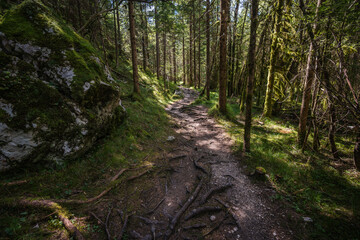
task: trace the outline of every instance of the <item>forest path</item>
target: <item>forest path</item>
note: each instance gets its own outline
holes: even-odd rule
[[[238,157],[234,156],[231,151],[231,147],[234,143],[222,127],[212,118],[208,116],[206,107],[190,105],[197,98],[198,93],[189,89],[181,88],[184,98],[167,107],[166,111],[171,115],[175,123],[174,130],[179,134],[172,141],[174,146],[173,150],[167,153],[164,157],[168,162],[169,173],[163,182],[157,185],[151,193],[153,201],[152,205],[156,208],[146,219],[139,217],[142,221],[132,224],[130,234],[135,239],[247,239],[251,240],[264,239],[304,239],[304,237],[297,234],[302,228],[302,219],[281,201],[271,201],[271,197],[275,196],[276,192],[263,184],[256,184],[246,175]],[[204,211],[187,219],[190,212]],[[200,189],[198,195],[193,193]],[[186,209],[182,214],[181,209]]]

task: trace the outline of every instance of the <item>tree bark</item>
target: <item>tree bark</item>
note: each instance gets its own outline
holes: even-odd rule
[[[155,11],[155,19],[156,37],[156,69],[157,77],[159,80],[160,76],[160,54],[159,31],[158,19],[157,10],[157,4],[156,2]]]
[[[238,13],[240,2],[240,0],[236,0],[236,3],[234,17],[234,23],[232,33],[232,37],[231,54],[231,58],[230,56],[231,62],[230,75],[229,79],[228,92],[228,96],[231,96],[233,93],[234,80],[235,62],[235,50],[237,38],[236,29],[237,29]]]
[[[305,82],[302,99],[302,103],[300,113],[299,125],[298,134],[298,143],[299,147],[303,148],[305,144],[306,136],[306,128],[309,109],[309,106],[311,98],[311,89],[313,82],[315,78],[315,58],[316,60],[314,45],[312,40],[310,43],[308,59],[307,58],[306,77]],[[317,4],[316,15],[316,19],[318,14],[318,10],[321,4],[322,0],[318,0]],[[316,34],[317,30],[317,24],[315,21],[314,27],[314,31]]]
[[[117,40],[118,42],[117,35],[117,26],[116,15],[117,7],[114,6],[114,12],[113,17],[114,23],[114,27],[115,43],[115,58],[116,68],[118,65],[118,44]],[[114,3],[113,3],[114,5],[116,4]]]
[[[227,33],[229,17],[229,0],[221,0],[221,17],[220,38],[220,44],[219,42],[220,48],[220,68],[219,89],[219,110],[222,114],[226,114],[226,92],[227,78],[228,80],[227,73]]]
[[[193,29],[192,31],[193,23],[193,14],[190,15],[189,28],[190,33],[189,44],[189,60],[190,64],[189,75],[189,86],[192,86],[193,84],[193,67],[192,56],[193,56],[192,52],[193,34]]]
[[[167,48],[166,43],[166,33],[164,30],[163,35],[163,73],[164,89],[166,89],[167,88],[166,83],[167,83],[166,74],[166,48]]]
[[[201,80],[201,20],[201,16],[199,16],[198,22],[198,88],[200,88]],[[201,14],[201,1],[203,0],[199,0],[199,8],[200,10],[199,15]]]
[[[193,30],[193,65],[194,79],[194,83],[195,89],[197,86],[197,77],[198,77],[197,73],[197,69],[196,62],[197,64],[196,57],[196,28],[195,21],[196,23],[195,6],[195,0],[193,6],[194,6],[194,10],[192,16],[193,14],[193,25],[194,23]]]
[[[259,0],[252,0],[251,5],[251,19],[250,36],[250,40],[248,56],[248,77],[247,86],[246,109],[245,121],[244,134],[244,152],[250,152],[251,127],[252,113],[253,90],[255,75],[255,67],[256,69],[255,61],[256,39],[257,22],[258,8]]]
[[[183,47],[182,56],[183,54],[183,85],[186,85],[186,67],[185,52],[185,36],[183,35],[182,43]]]
[[[246,2],[244,18],[241,29],[240,40],[238,46],[236,61],[235,66],[236,68],[234,78],[236,78],[238,79],[238,83],[235,90],[237,90],[234,92],[239,94],[241,93],[240,88],[241,90],[241,79],[238,77],[239,73],[240,66],[239,65],[242,52],[242,45],[244,34],[245,23],[247,18],[247,15],[249,3],[248,1]],[[235,80],[234,81],[235,83]]]
[[[176,41],[174,37],[173,48],[173,66],[174,74],[173,73],[174,80],[173,78],[175,85],[177,82],[177,74],[176,59]]]
[[[278,40],[280,29],[282,16],[283,12],[284,0],[277,0],[277,6],[275,14],[275,27],[272,39],[269,68],[268,72],[267,87],[266,93],[265,100],[263,115],[266,117],[271,117],[272,113],[272,99],[275,77],[274,78],[275,73],[275,64],[277,60],[279,49],[277,45],[278,45]]]
[[[116,11],[117,24],[118,30],[118,50],[120,56],[122,53],[122,35],[120,29],[120,25],[119,10],[119,4],[117,4]]]
[[[147,55],[148,57],[147,48],[147,23],[146,8],[146,4],[144,9],[142,4],[140,4],[140,8],[142,15],[141,20],[142,18],[143,31],[142,42],[143,60],[143,69],[146,70],[147,66],[147,60],[148,62]]]
[[[206,5],[206,96],[207,100],[210,100],[210,0],[207,0]]]
[[[140,94],[139,82],[138,77],[137,55],[136,43],[135,32],[135,27],[134,12],[134,8],[133,1],[129,1],[128,3],[129,13],[130,33],[131,50],[132,56],[133,80],[134,86],[134,90],[133,88],[134,93]]]

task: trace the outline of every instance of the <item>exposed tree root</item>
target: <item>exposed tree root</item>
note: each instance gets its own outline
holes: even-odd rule
[[[184,220],[186,220],[186,221],[196,216],[197,215],[201,214],[205,212],[211,212],[220,211],[223,209],[220,207],[208,206],[204,206],[202,207],[201,207],[194,209],[186,216],[185,216]]]
[[[108,226],[110,216],[112,209],[111,207],[107,215],[105,222],[102,221],[95,213],[91,212],[90,213],[98,222],[98,223],[103,225],[105,229],[105,231],[107,235],[107,239],[110,240],[111,238],[111,237]]]
[[[16,181],[4,183],[1,183],[0,185],[5,186],[9,186],[20,185],[28,182],[28,180],[20,180]]]
[[[198,195],[202,187],[204,182],[204,178],[202,178],[199,183],[192,195],[191,195],[185,203],[181,208],[175,215],[171,221],[168,229],[165,234],[164,239],[168,239],[171,235],[179,219],[191,204],[195,199]]]
[[[177,155],[179,156],[175,156],[169,159],[169,161],[174,160],[175,160],[187,157],[187,155]]]
[[[128,221],[129,216],[127,215],[126,214],[123,225],[120,232],[119,237],[116,239],[122,239],[123,237],[123,235],[126,229]]]
[[[163,199],[159,201],[159,202],[153,209],[146,213],[146,215],[152,214],[152,213],[156,211],[156,210],[161,204],[165,199],[165,196]]]
[[[209,231],[204,234],[203,233],[203,237],[207,236],[209,235],[220,227],[226,219],[228,217],[224,217],[223,219],[216,224],[215,225],[214,227],[209,230]]]
[[[184,230],[195,229],[203,228],[207,226],[206,224],[194,224],[196,225],[192,225],[183,227]]]
[[[195,168],[199,169],[200,170],[206,174],[208,175],[208,172],[205,168],[198,164],[198,161],[202,158],[195,160],[193,160],[193,161]]]
[[[240,230],[242,229],[241,222],[244,220],[239,219],[239,218],[235,212],[233,210],[231,206],[220,199],[216,198],[216,200],[226,208],[228,212],[232,217],[235,221],[237,225]],[[244,239],[249,239],[246,235]],[[243,234],[245,234],[244,232]]]
[[[59,203],[77,204],[81,204],[90,203],[95,201],[99,199],[108,193],[114,186],[109,186],[108,188],[103,191],[98,195],[92,198],[90,198],[86,200],[80,200],[74,199],[76,200],[67,199],[53,200]],[[120,170],[111,180],[111,182],[113,182],[118,179],[119,176],[127,170],[129,170],[127,168]]]
[[[232,187],[234,185],[232,184],[227,184],[225,185],[211,188],[201,199],[199,205],[200,205],[204,204],[207,200],[212,194],[220,192]]]
[[[80,232],[73,224],[70,220],[69,221],[68,215],[64,209],[58,204],[57,203],[50,200],[38,200],[22,199],[18,201],[8,201],[8,203],[1,203],[10,206],[16,206],[37,208],[41,208],[53,211],[54,212],[58,215],[58,217],[62,222],[67,230],[75,239],[79,240],[83,240],[85,239]]]
[[[150,169],[151,170],[146,170],[143,172],[135,176],[129,177],[127,180],[127,181],[131,181],[144,175],[147,173],[148,173],[152,170]]]

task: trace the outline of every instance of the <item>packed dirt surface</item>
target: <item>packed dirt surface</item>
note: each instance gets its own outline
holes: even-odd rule
[[[152,181],[153,187],[141,195],[144,208],[148,210],[140,216],[139,212],[132,216],[127,231],[131,239],[252,239],[305,239],[303,219],[290,209],[284,201],[274,200],[276,192],[264,182],[256,181],[246,174],[245,167],[241,162],[241,157],[234,156],[231,151],[231,147],[234,143],[221,126],[217,124],[215,120],[207,115],[207,108],[203,106],[194,106],[190,105],[197,97],[197,93],[193,90],[181,88],[185,98],[165,108],[174,120],[174,129],[178,134],[167,139],[172,149],[164,153],[167,174],[163,176],[155,176]]]

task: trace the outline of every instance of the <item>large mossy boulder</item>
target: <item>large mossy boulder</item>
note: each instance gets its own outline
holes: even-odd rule
[[[119,88],[112,77],[108,69],[102,64],[97,52],[88,41],[82,38],[60,19],[56,17],[49,9],[37,0],[27,0],[0,16],[0,172],[15,166],[36,163],[34,162],[61,163],[67,159],[78,157],[91,147],[97,139],[122,120],[125,110],[121,105]]]

